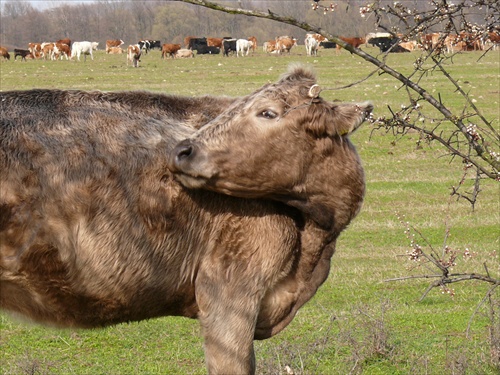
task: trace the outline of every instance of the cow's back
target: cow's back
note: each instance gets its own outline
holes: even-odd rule
[[[131,111],[132,106],[147,99],[174,100],[178,104],[184,99],[144,93],[111,93],[46,90],[0,93],[0,172],[2,179],[0,190],[0,307],[26,316],[34,320],[60,326],[94,327],[167,315],[197,317],[199,298],[218,298],[214,296],[194,297],[199,269],[204,269],[204,277],[214,280],[227,274],[210,274],[217,264],[227,272],[242,273],[242,278],[251,279],[257,274],[269,286],[282,274],[276,271],[292,260],[297,235],[291,210],[278,203],[238,199],[202,191],[187,192],[175,182],[166,166],[168,155],[179,141],[192,133],[195,128],[178,119],[189,119],[187,108],[168,112],[144,105],[144,111]],[[238,259],[245,259],[245,268],[241,271]],[[258,292],[248,288],[249,296]],[[262,267],[264,257],[269,268]]]
[[[35,319],[55,324],[85,326],[102,325],[164,314],[167,300],[151,302],[153,290],[150,278],[156,278],[157,288],[170,295],[176,295],[176,288],[167,289],[166,285],[177,286],[181,277],[175,266],[170,269],[164,263],[162,273],[158,268],[164,251],[169,251],[174,258],[178,249],[168,245],[179,241],[170,237],[168,225],[179,225],[171,197],[178,197],[178,188],[165,166],[165,151],[173,147],[180,136],[189,134],[189,128],[139,115],[134,116],[102,106],[68,105],[79,96],[64,92],[27,93],[23,94],[2,93],[0,160],[2,182],[0,198],[1,286],[0,300],[2,307],[18,311]],[[158,217],[168,217],[169,221],[162,220],[164,233],[158,237]],[[182,293],[189,300],[179,302],[179,306],[190,306],[189,293]],[[136,309],[142,303],[148,303],[149,312]],[[167,313],[180,314],[175,307],[169,307]],[[194,249],[202,240],[193,236]]]

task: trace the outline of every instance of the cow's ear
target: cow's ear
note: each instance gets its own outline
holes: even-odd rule
[[[309,109],[306,124],[308,130],[316,137],[332,136],[336,135],[343,136],[348,135],[358,128],[370,114],[373,108],[372,104],[368,102],[353,104],[348,103],[327,105],[326,103],[318,104],[312,104]]]

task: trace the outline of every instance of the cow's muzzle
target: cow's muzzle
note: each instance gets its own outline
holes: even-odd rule
[[[209,168],[206,162],[206,159],[196,146],[188,139],[182,141],[175,147],[170,155],[168,165],[169,169],[176,177],[178,181],[186,187],[191,188],[199,188],[205,185],[212,175],[212,168]]]

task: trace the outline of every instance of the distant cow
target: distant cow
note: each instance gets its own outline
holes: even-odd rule
[[[53,54],[53,58],[57,60],[58,57],[62,59],[64,57],[65,57],[67,61],[71,55],[71,50],[68,44],[56,42],[54,46],[54,48],[52,52]]]
[[[35,58],[39,58],[41,54],[41,43],[35,43],[32,42],[28,43],[28,49],[32,54],[34,57]]]
[[[106,43],[106,53],[109,53],[110,48],[115,47],[119,47],[124,44],[123,40],[119,39],[114,39],[116,40],[107,40]]]
[[[219,54],[220,52],[220,47],[210,46],[197,45],[195,51],[196,49],[197,54]]]
[[[248,56],[248,54],[253,45],[253,42],[245,39],[238,39],[236,42],[236,56],[238,57],[241,52],[241,54],[242,58],[244,56]]]
[[[227,57],[229,56],[229,53],[233,53],[234,54],[237,50],[237,46],[236,44],[237,40],[235,39],[225,39],[223,42],[223,55]]]
[[[57,40],[56,43],[66,44],[67,46],[71,48],[71,40],[68,38],[62,38],[64,39]]]
[[[21,57],[21,61],[26,61],[26,58],[34,58],[32,54],[29,50],[23,49],[14,49],[15,59],[16,60],[19,55]]]
[[[178,58],[194,58],[195,56],[192,50],[186,49],[180,49],[175,53],[175,57]]]
[[[257,40],[255,36],[252,36],[247,39],[252,42],[252,47],[251,47],[253,52],[255,52],[257,48]]]
[[[140,48],[139,44],[134,44],[136,45],[129,45],[127,49],[127,66],[129,62],[135,67],[139,67],[140,58],[142,53],[142,49]]]
[[[150,45],[150,49],[157,49],[161,51],[162,47],[161,41],[159,40],[149,40]]]
[[[149,40],[141,40],[136,44],[138,44],[140,49],[146,54],[149,52],[150,48],[150,44]]]
[[[8,48],[6,48],[2,46],[0,46],[0,57],[1,55],[4,59],[10,60],[10,55],[7,49]]]
[[[263,43],[263,51],[268,53],[272,53],[276,51],[276,41],[274,40],[270,40]]]
[[[378,47],[382,53],[389,52],[397,53],[406,52],[410,52],[409,50],[399,45],[401,39],[394,37],[377,37],[369,39],[368,43]]]
[[[306,53],[308,56],[317,56],[317,54],[319,46],[319,41],[313,36],[309,34],[308,34],[305,39],[305,43]]]
[[[123,53],[123,49],[120,47],[110,47],[107,52],[109,54],[121,54]]]
[[[329,49],[336,48],[336,44],[335,42],[327,41],[324,41],[320,42],[320,47],[322,47],[326,49]]]
[[[170,315],[198,318],[202,324],[208,373],[250,374],[255,371],[253,340],[269,338],[285,328],[327,277],[337,237],[359,211],[364,195],[363,169],[348,134],[358,127],[371,109],[371,105],[328,103],[319,98],[314,76],[296,67],[275,84],[243,98],[188,98],[141,92],[92,92],[49,90],[0,92],[0,225],[0,307],[42,323],[58,326],[91,328]],[[282,202],[266,199],[240,199],[207,191],[183,189],[168,168],[172,168],[183,183],[204,181],[205,174],[227,169],[229,174],[214,174],[212,189],[221,189],[227,176],[227,192],[233,194],[240,164],[241,195],[281,197]],[[227,152],[205,161],[214,167],[198,175],[188,175],[175,161],[197,169],[199,157],[206,154],[219,137]],[[194,133],[199,127],[221,128],[200,138]],[[202,154],[189,153],[189,143]],[[258,101],[262,111],[254,111]],[[246,137],[236,138],[240,130]],[[272,142],[278,136],[283,142]]]
[[[211,47],[215,47],[222,48],[222,46],[223,38],[207,38],[207,46]]]
[[[197,50],[198,47],[201,46],[205,47],[208,46],[207,42],[207,38],[198,38],[190,37],[187,49]]]
[[[361,45],[366,43],[366,38],[362,37],[339,37],[339,39],[356,48],[360,47]],[[343,48],[341,45],[337,44],[336,47],[337,52],[338,52]]]
[[[53,60],[54,58],[54,47],[55,47],[54,43],[42,43],[41,48],[42,46],[42,50],[41,55],[45,60],[50,59],[48,60]]]
[[[82,41],[80,42],[73,42],[71,49],[71,58],[73,58],[76,56],[78,61],[80,61],[80,55],[83,54],[84,56],[84,61],[86,61],[86,56],[89,55],[93,61],[93,50],[92,43],[88,41]]]
[[[297,39],[292,37],[285,36],[281,36],[276,38],[276,45],[275,49],[279,55],[280,54],[286,52],[289,54],[292,47],[297,45]]]
[[[175,57],[176,52],[180,50],[181,49],[181,45],[179,44],[163,44],[162,47],[162,54],[161,56],[163,60],[167,55],[173,58]]]

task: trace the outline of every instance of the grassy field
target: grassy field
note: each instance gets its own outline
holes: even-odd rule
[[[430,273],[427,269],[410,270],[414,265],[404,255],[410,246],[396,212],[416,227],[435,248],[442,248],[447,226],[451,232],[447,244],[460,249],[468,248],[478,254],[470,260],[458,259],[455,272],[484,272],[482,264],[486,261],[493,276],[499,278],[500,198],[499,183],[484,180],[479,201],[473,212],[467,202],[449,198],[451,187],[457,185],[463,174],[461,162],[450,159],[438,144],[420,145],[418,133],[400,139],[382,132],[372,132],[372,126],[367,124],[352,136],[366,169],[367,189],[366,201],[361,213],[339,240],[330,276],[314,298],[303,307],[293,322],[280,334],[266,341],[256,342],[257,374],[287,374],[286,365],[296,374],[499,374],[492,360],[491,328],[499,328],[490,320],[488,304],[476,309],[490,286],[474,281],[451,285],[456,290],[453,297],[435,289],[421,302],[417,302],[431,280],[384,282],[389,278]],[[375,106],[375,116],[388,114],[388,106],[398,109],[408,98],[399,83],[387,75],[376,75],[349,89],[334,90],[364,77],[374,68],[346,52],[322,51],[318,57],[307,57],[301,45],[288,56],[268,56],[260,52],[245,58],[202,56],[187,60],[162,60],[157,50],[143,57],[139,69],[127,66],[125,55],[108,55],[98,50],[93,61],[0,61],[0,89],[63,88],[94,90],[147,90],[184,95],[245,95],[266,83],[275,81],[292,61],[313,65],[323,88],[322,97],[331,100],[358,101],[371,100]],[[121,325],[101,330],[58,330],[41,327],[0,315],[0,373],[8,374],[205,374],[200,330],[196,321],[172,317]],[[472,52],[455,56],[449,68],[495,128],[499,128],[500,55],[497,51],[479,59],[481,54]],[[420,84],[459,114],[465,104],[441,73],[435,72],[423,78]],[[412,72],[414,54],[393,54],[387,62],[404,73]],[[494,296],[499,314],[499,291]]]

